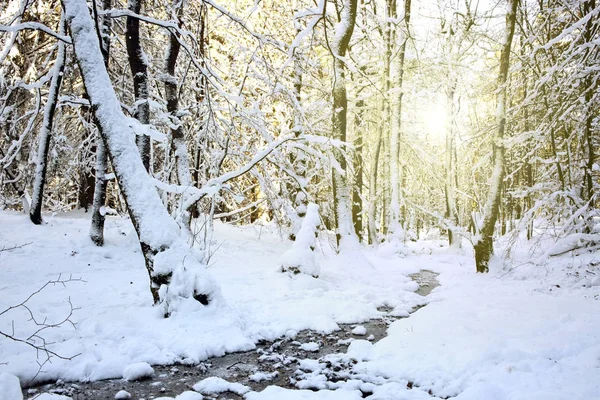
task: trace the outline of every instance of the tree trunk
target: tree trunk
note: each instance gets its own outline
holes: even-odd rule
[[[354,179],[352,205],[352,210],[354,226],[354,230],[360,242],[363,236],[363,225],[362,210],[363,206],[362,197],[362,189],[364,184],[363,179],[363,133],[362,129],[363,121],[363,110],[365,103],[363,99],[356,101],[355,125],[354,134],[355,132],[354,147]]]
[[[369,242],[372,244],[378,244],[377,233],[376,212],[378,183],[379,165],[379,160],[381,151],[382,139],[382,131],[380,128],[376,139],[372,162],[371,174],[369,182],[369,198],[370,200],[368,212],[368,220]]]
[[[171,137],[171,145],[175,158],[176,168],[179,184],[183,186],[190,187],[194,185],[189,163],[188,150],[181,122],[178,115],[178,104],[179,100],[178,89],[178,84],[175,71],[178,56],[180,49],[180,44],[177,35],[172,32],[169,39],[169,44],[166,52],[165,63],[165,96],[167,103],[167,111],[169,112],[172,126],[170,131]],[[182,227],[189,231],[191,217],[190,210],[180,209],[178,219],[181,223]],[[179,16],[181,11],[180,2],[176,2],[173,7],[178,7],[174,12]],[[182,194],[181,204],[183,205],[189,197],[189,192]],[[179,19],[176,23],[180,24]]]
[[[595,85],[590,74],[586,77],[584,86],[585,94],[585,105],[586,109],[585,114],[585,122],[584,135],[587,148],[587,158],[584,170],[585,192],[584,199],[592,202],[594,197],[593,173],[595,158],[595,154],[592,130],[592,123],[597,112],[591,108],[593,94],[595,93]],[[586,43],[591,43],[592,41],[594,18],[590,18],[586,24],[586,28],[584,36]],[[583,14],[586,15],[596,8],[596,0],[586,0],[583,9]],[[589,47],[588,53],[593,50]],[[589,206],[594,207],[593,203]]]
[[[140,39],[140,23],[139,19],[128,16],[126,19],[126,45],[129,63],[133,79],[135,103],[133,116],[142,124],[149,124],[150,114],[148,99],[149,94],[148,89],[148,79],[147,66]],[[136,137],[136,141],[142,161],[147,172],[150,168],[150,148],[151,144],[150,137],[146,135],[140,135]],[[136,14],[140,13],[143,0],[128,0],[128,9],[132,12]]]
[[[455,228],[458,224],[458,220],[456,208],[456,203],[454,194],[455,188],[455,174],[453,162],[454,152],[454,100],[456,81],[453,80],[447,89],[447,96],[446,135],[445,174],[445,187],[444,185],[446,208],[446,218],[453,224],[448,229],[448,238],[450,246],[460,246],[460,239],[455,232]]]
[[[493,139],[493,170],[490,180],[490,186],[483,212],[483,220],[479,232],[480,237],[474,244],[476,268],[478,272],[487,273],[489,269],[489,261],[493,252],[493,233],[498,216],[502,185],[505,173],[505,165],[504,154],[505,150],[504,137],[506,123],[507,85],[511,45],[514,32],[518,0],[508,0],[505,36],[502,46],[500,57],[500,69],[497,83],[498,87],[496,118],[498,127]]]
[[[106,178],[108,158],[106,150],[102,138],[98,135],[96,141],[96,173],[93,203],[92,220],[90,230],[90,237],[94,244],[101,247],[104,243],[104,234],[106,191],[108,182]],[[96,26],[102,48],[101,49],[105,66],[108,72],[109,63],[111,24],[111,19],[108,15],[101,18],[101,27]],[[109,10],[112,6],[112,0],[103,0],[102,7],[103,10]],[[98,17],[96,10],[96,19]]]
[[[333,99],[332,128],[333,138],[346,142],[347,116],[347,96],[345,78],[345,64],[341,57],[345,57],[354,28],[356,17],[358,0],[346,0],[340,21],[337,26],[336,35],[333,41],[332,50],[334,61],[333,89],[332,94]],[[340,169],[333,168],[334,211],[337,229],[337,243],[342,248],[357,242],[353,226],[351,206],[352,202],[351,193],[351,186],[348,181],[346,160],[340,150],[334,150],[334,154]]]
[[[43,201],[43,195],[46,178],[48,155],[54,116],[55,112],[61,85],[64,68],[65,58],[65,47],[63,42],[59,40],[57,55],[53,69],[53,74],[50,85],[47,102],[44,109],[44,117],[41,130],[39,136],[39,143],[32,201],[30,208],[30,218],[33,223],[37,225],[42,223],[41,213]],[[60,33],[64,35],[65,29],[64,18],[61,18],[60,27]]]
[[[85,0],[62,0],[73,43],[74,51],[100,134],[105,143],[107,149],[133,224],[139,238],[142,251],[150,278],[152,295],[155,304],[159,303],[164,306],[164,315],[169,316],[182,302],[195,301],[205,304],[219,296],[219,289],[181,237],[180,229],[165,209],[157,192],[140,158],[134,139],[135,134],[123,112],[104,65],[97,36]]]
[[[390,145],[390,210],[389,227],[391,235],[395,236],[400,239],[404,240],[400,210],[401,197],[400,190],[400,142],[402,129],[403,83],[406,48],[408,40],[409,34],[411,10],[411,0],[404,0],[404,28],[402,32],[401,42],[398,55],[398,67],[396,88],[399,92],[395,107],[394,113],[396,119],[391,128]],[[391,16],[394,19],[396,15],[395,10]]]

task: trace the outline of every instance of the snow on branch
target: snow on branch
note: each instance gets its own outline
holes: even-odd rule
[[[26,22],[9,26],[5,25],[0,25],[0,32],[19,32],[25,30],[37,30],[41,31],[62,41],[68,44],[72,43],[71,39],[67,36],[55,32],[47,26],[41,23],[37,22]]]
[[[190,194],[187,200],[183,205],[184,210],[188,209],[206,196],[218,193],[224,186],[228,182],[247,173],[259,163],[264,160],[275,150],[287,142],[292,141],[304,140],[304,137],[287,136],[273,142],[264,149],[256,154],[248,163],[236,170],[224,174],[216,178],[211,179],[200,188],[168,184],[156,179],[153,180],[156,186],[160,189],[167,192],[181,194],[185,193]]]

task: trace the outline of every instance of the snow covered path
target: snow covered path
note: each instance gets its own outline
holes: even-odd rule
[[[362,399],[358,386],[372,390],[371,399],[424,399],[443,398],[499,400],[542,399],[600,400],[600,286],[581,287],[581,278],[571,279],[561,269],[575,268],[576,260],[562,259],[563,266],[547,270],[518,268],[513,272],[494,270],[488,275],[475,275],[471,255],[455,254],[431,244],[417,244],[420,253],[432,253],[398,258],[367,253],[369,263],[359,257],[333,257],[325,247],[321,251],[322,273],[319,279],[302,276],[291,278],[276,271],[278,258],[290,245],[272,233],[256,227],[241,229],[218,225],[216,241],[218,247],[209,270],[220,283],[227,304],[215,304],[190,316],[176,315],[165,321],[152,309],[147,277],[128,220],[109,219],[106,247],[97,248],[88,242],[88,218],[57,216],[41,227],[33,227],[23,215],[0,212],[0,241],[3,247],[33,242],[20,249],[0,253],[2,275],[0,309],[19,302],[46,281],[62,273],[82,277],[85,281],[50,288],[34,298],[33,309],[40,315],[55,319],[64,314],[68,295],[78,309],[73,318],[78,328],[66,327],[48,332],[55,351],[64,355],[83,353],[72,361],[56,360],[45,367],[40,379],[90,380],[122,377],[124,366],[141,360],[159,365],[176,361],[194,363],[226,352],[253,349],[258,339],[272,339],[304,329],[327,333],[337,329],[339,323],[360,322],[383,314],[377,308],[385,305],[398,316],[427,301],[412,292],[417,286],[407,275],[424,268],[439,272],[442,286],[428,296],[429,304],[409,317],[392,323],[387,337],[375,344],[361,340],[353,342],[347,354],[331,355],[329,363],[342,365],[351,379],[334,382],[321,378],[330,372],[326,362],[298,375],[298,387],[309,387],[320,380],[325,391],[297,391],[274,387],[244,395],[249,400],[288,399]],[[25,346],[1,340],[0,351],[0,372],[11,372],[27,382],[36,372],[35,353]],[[24,313],[11,312],[10,318],[0,318],[0,330],[6,330],[13,318],[18,333],[25,334],[31,329]]]

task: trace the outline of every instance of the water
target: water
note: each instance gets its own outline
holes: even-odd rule
[[[345,353],[351,339],[368,339],[374,343],[386,336],[387,326],[399,317],[384,315],[380,318],[361,323],[367,330],[367,336],[355,336],[351,331],[358,324],[340,324],[340,330],[326,335],[311,331],[302,331],[293,339],[283,339],[272,342],[262,342],[257,344],[257,350],[228,354],[222,357],[210,359],[198,365],[186,365],[154,366],[155,374],[154,378],[130,382],[118,379],[84,383],[67,383],[59,382],[37,386],[23,391],[25,400],[44,392],[66,395],[76,400],[112,400],[118,391],[125,390],[131,394],[134,400],[149,400],[160,397],[173,397],[187,390],[191,390],[194,384],[205,378],[214,376],[249,386],[252,390],[259,391],[270,385],[294,388],[294,382],[299,378],[296,372],[298,368],[298,360],[307,359],[319,359],[329,354]],[[409,276],[419,284],[418,294],[426,296],[439,284],[436,278],[438,274],[424,270]],[[271,381],[254,382],[249,378],[257,371],[277,374]],[[341,365],[331,366],[332,375],[346,376],[351,373],[351,365]],[[315,342],[319,344],[319,350],[315,352],[301,350],[299,343]],[[233,393],[224,393],[215,398],[222,399],[243,399]],[[383,306],[380,311],[388,313],[392,310]],[[331,375],[327,379],[337,379]]]

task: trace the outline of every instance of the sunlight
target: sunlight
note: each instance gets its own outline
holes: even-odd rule
[[[446,108],[444,103],[439,101],[434,101],[422,109],[419,118],[425,130],[426,135],[435,140],[444,140],[446,132]]]

